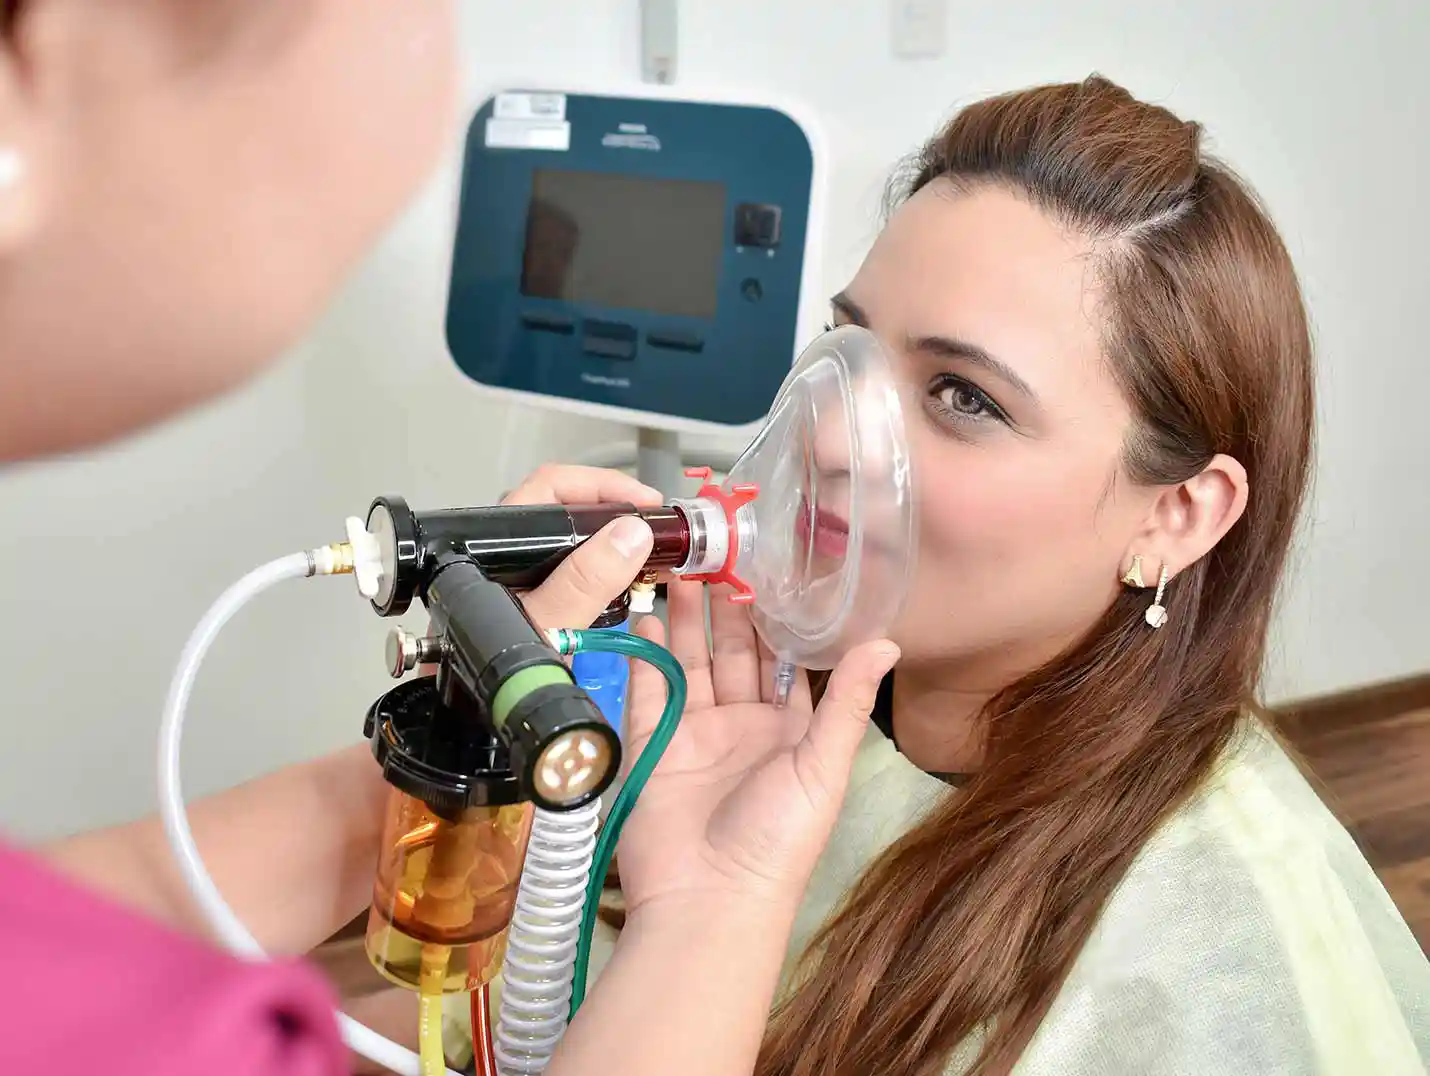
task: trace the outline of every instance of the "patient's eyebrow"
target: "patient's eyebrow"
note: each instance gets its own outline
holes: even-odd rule
[[[909,339],[907,345],[911,352],[927,355],[943,360],[960,360],[978,367],[998,378],[1014,390],[1027,398],[1030,402],[1037,403],[1037,395],[1029,384],[1010,365],[978,346],[957,338],[942,336],[928,336]]]
[[[856,303],[844,292],[840,292],[830,300],[831,306],[838,314],[842,314],[849,322],[864,328],[868,328],[869,324],[867,316],[861,307]]]
[[[1009,364],[993,355],[986,349],[960,338],[943,335],[907,337],[905,346],[910,353],[926,356],[942,361],[957,360],[976,366],[998,378],[1015,391],[1036,404],[1039,399],[1033,389]],[[831,307],[849,322],[864,328],[871,328],[869,318],[864,309],[844,291],[831,298]]]

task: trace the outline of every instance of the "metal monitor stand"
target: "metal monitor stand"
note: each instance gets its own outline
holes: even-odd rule
[[[668,497],[677,496],[685,484],[684,471],[679,434],[673,431],[641,427],[637,431],[636,469],[638,480]]]
[[[626,440],[604,443],[580,455],[575,462],[587,466],[634,471],[640,481],[669,498],[691,495],[694,487],[684,474],[687,467],[710,467],[718,478],[726,476],[741,453],[721,448],[702,449],[699,453],[687,455],[676,432],[639,426],[636,430],[636,444]]]

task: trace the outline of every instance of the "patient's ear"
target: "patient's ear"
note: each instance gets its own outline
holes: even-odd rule
[[[1228,455],[1217,455],[1196,475],[1184,482],[1164,488],[1154,501],[1144,526],[1124,557],[1124,566],[1130,565],[1134,554],[1142,559],[1143,586],[1156,587],[1162,566],[1166,567],[1169,578],[1173,578],[1208,554],[1243,515],[1249,493],[1248,473],[1240,462]]]

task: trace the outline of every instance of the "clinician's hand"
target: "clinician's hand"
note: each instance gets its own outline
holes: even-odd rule
[[[523,597],[523,605],[540,628],[586,628],[635,581],[645,563],[653,541],[650,528],[640,519],[629,517],[614,521],[572,553],[542,585]],[[661,494],[619,471],[577,466],[549,466],[538,469],[501,502],[509,505],[630,503],[638,507],[656,507],[664,502]]]
[[[745,607],[729,604],[724,587],[711,592],[711,631],[707,642],[700,584],[676,581],[669,585],[670,648],[687,672],[689,700],[679,729],[642,794],[623,832],[618,851],[621,885],[630,916],[663,902],[706,904],[748,898],[791,910],[798,904],[818,856],[828,841],[880,682],[899,657],[894,643],[876,641],[850,652],[835,670],[819,707],[813,707],[807,680],[801,675],[787,709],[777,709],[770,703],[774,658],[759,644]],[[631,679],[631,757],[648,740],[665,702],[665,685],[659,673],[637,662]],[[637,631],[659,643],[664,633],[656,617],[643,619]]]

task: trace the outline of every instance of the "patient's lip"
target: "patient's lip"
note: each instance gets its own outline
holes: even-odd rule
[[[847,555],[849,543],[849,523],[835,513],[821,508],[812,511],[807,500],[801,499],[797,520],[797,534],[801,541],[812,545],[816,555],[833,558],[842,558]]]

